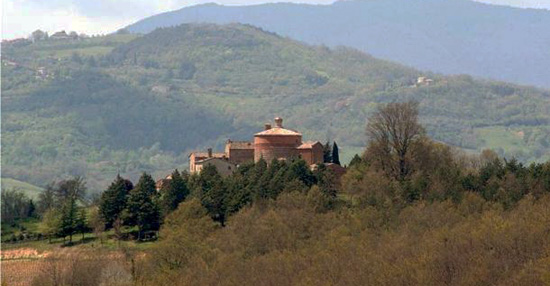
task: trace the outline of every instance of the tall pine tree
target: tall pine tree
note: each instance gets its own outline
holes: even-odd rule
[[[106,228],[111,228],[115,220],[121,218],[122,212],[126,207],[129,191],[134,188],[130,181],[123,179],[119,174],[111,184],[107,190],[102,193],[99,207],[99,211],[103,220],[106,224]]]
[[[59,201],[61,202],[60,225],[59,231],[60,235],[64,237],[69,236],[69,243],[72,243],[72,235],[77,231],[78,215],[78,210],[77,201],[85,197],[86,188],[85,185],[85,181],[80,177],[76,177],[69,180],[61,181],[55,190],[55,193]]]
[[[148,173],[143,173],[134,189],[131,190],[128,197],[127,208],[128,219],[129,223],[138,226],[138,240],[140,240],[144,231],[154,230],[158,230],[160,223],[160,212],[157,204],[155,183],[152,177]]]
[[[309,188],[316,183],[316,179],[311,171],[309,167],[304,160],[300,159],[296,159],[290,164],[288,172],[287,181],[288,182],[295,180],[299,181]]]
[[[339,150],[336,142],[334,140],[332,150],[332,163],[339,165],[340,165],[339,154]]]
[[[60,227],[59,232],[64,239],[67,236],[69,236],[69,244],[73,243],[72,242],[72,237],[77,230],[78,214],[78,210],[75,197],[71,197],[66,199],[61,209]]]
[[[85,242],[84,241],[84,235],[87,230],[88,232],[88,222],[87,218],[86,211],[84,208],[80,208],[77,214],[76,220],[75,223],[75,230],[76,232],[80,232],[82,236],[81,243]]]
[[[161,189],[161,196],[160,203],[163,216],[165,216],[176,209],[181,202],[189,195],[189,190],[186,182],[177,169],[172,173],[171,178],[165,183]]]
[[[198,189],[194,190],[200,199],[202,204],[208,211],[213,220],[220,222],[223,226],[226,218],[227,210],[226,189],[222,178],[215,166],[209,164],[204,167],[199,174],[198,183]]]
[[[270,183],[271,194],[273,198],[276,198],[285,188],[288,183],[289,183],[288,179],[290,175],[289,169],[289,165],[287,161],[282,161],[279,163],[279,167],[277,171],[274,175]]]

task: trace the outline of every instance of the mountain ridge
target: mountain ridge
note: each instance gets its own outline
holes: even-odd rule
[[[550,45],[550,31],[544,27],[550,26],[550,11],[499,6],[464,0],[440,1],[405,1],[401,0],[367,1],[337,1],[331,5],[316,5],[285,3],[273,3],[245,6],[227,6],[208,4],[188,7],[146,18],[126,27],[130,32],[147,33],[158,27],[189,23],[208,22],[222,24],[237,22],[258,26],[266,30],[311,44],[333,47],[342,45],[357,48],[376,57],[394,61],[423,70],[453,74],[467,74],[487,78],[550,88],[550,71],[545,67],[550,65],[550,53],[545,52],[545,47]]]

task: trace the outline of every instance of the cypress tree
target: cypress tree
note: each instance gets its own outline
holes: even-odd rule
[[[339,165],[340,165],[339,154],[339,150],[336,142],[334,140],[332,150],[332,163]]]
[[[325,145],[323,147],[323,161],[324,163],[328,163],[332,162],[332,152],[331,148],[330,143],[328,140]]]

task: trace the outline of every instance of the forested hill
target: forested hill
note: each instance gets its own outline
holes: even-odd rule
[[[435,139],[471,150],[494,148],[502,154],[528,161],[550,159],[550,91],[497,82],[475,80],[469,76],[448,77],[426,73],[378,59],[349,48],[332,49],[307,45],[250,26],[236,25],[188,25],[160,29],[143,36],[121,34],[73,41],[51,40],[32,43],[2,44],[2,156],[3,176],[43,186],[56,178],[68,175],[85,175],[92,191],[105,188],[118,172],[134,180],[143,171],[153,172],[157,177],[176,167],[184,170],[189,150],[211,146],[221,149],[226,139],[247,140],[275,115],[284,117],[286,126],[302,131],[306,140],[336,140],[341,147],[344,161],[365,146],[365,122],[368,115],[381,103],[412,99],[419,100],[423,123]],[[433,84],[416,86],[417,79],[422,76],[432,79]]]
[[[452,74],[466,74],[524,84],[550,87],[550,54],[548,50],[550,43],[550,10],[523,9],[484,4],[466,0],[352,0],[337,2],[331,5],[314,5],[279,3],[249,6],[222,6],[210,4],[185,8],[147,18],[127,27],[130,32],[147,33],[158,27],[166,27],[186,23],[208,22],[222,24],[239,22],[261,27],[267,30],[312,44],[323,44],[332,47],[342,45],[356,48],[378,57],[409,65],[419,69]]]

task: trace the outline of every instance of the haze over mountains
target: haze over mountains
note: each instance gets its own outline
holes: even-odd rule
[[[251,24],[273,32],[312,44],[324,44],[332,47],[341,45],[354,47],[380,58],[396,61],[420,69],[452,74],[469,74],[475,76],[544,87],[550,87],[550,12],[546,10],[524,9],[484,4],[467,0],[352,0],[337,2],[331,5],[314,5],[279,3],[250,6],[223,6],[212,4],[190,7],[149,17],[127,27],[129,31],[137,33],[148,33],[156,28],[196,22],[228,23],[237,22]]]

